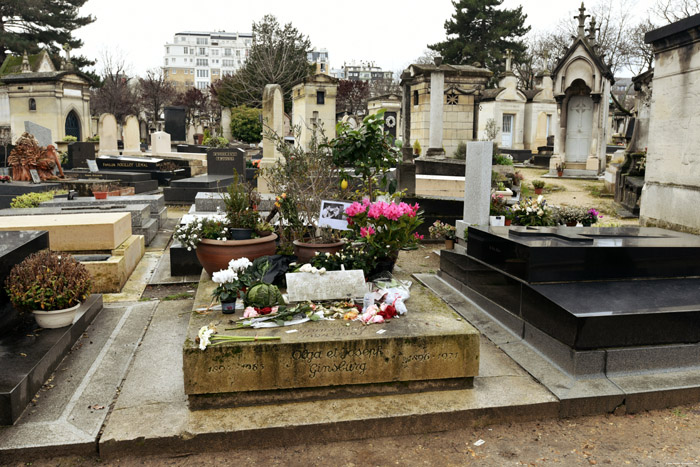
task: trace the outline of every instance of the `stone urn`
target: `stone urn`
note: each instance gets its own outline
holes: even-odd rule
[[[277,235],[273,234],[265,237],[242,240],[222,240],[202,239],[195,250],[198,259],[200,263],[210,276],[215,272],[227,268],[229,262],[233,259],[237,259],[245,257],[251,260],[264,256],[274,255],[276,251],[276,245]]]
[[[317,251],[320,255],[325,253],[334,254],[342,249],[344,245],[345,241],[340,241],[332,243],[313,243],[301,242],[297,240],[293,241],[294,253],[297,256],[299,264],[307,263],[315,256]]]

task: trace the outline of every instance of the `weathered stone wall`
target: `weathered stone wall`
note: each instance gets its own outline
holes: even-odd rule
[[[647,34],[646,41],[652,43],[655,53],[655,63],[649,132],[645,184],[643,191],[640,212],[640,222],[644,225],[656,225],[686,231],[700,233],[700,211],[696,208],[700,203],[700,134],[697,130],[700,124],[700,114],[697,110],[700,106],[700,54],[697,50],[700,40],[700,17],[689,23],[685,20],[681,27],[676,23]]]

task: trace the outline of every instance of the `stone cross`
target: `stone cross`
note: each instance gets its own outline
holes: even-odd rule
[[[578,37],[585,37],[585,22],[586,18],[590,16],[585,14],[585,7],[583,1],[580,8],[579,9],[580,14],[574,19],[578,19],[579,24],[578,27]]]
[[[512,64],[513,54],[511,50],[510,49],[506,49],[505,57],[506,59],[506,67],[505,71],[507,72],[511,72],[512,70]]]

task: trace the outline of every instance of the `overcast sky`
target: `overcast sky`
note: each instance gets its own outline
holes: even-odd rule
[[[330,0],[210,0],[195,2],[188,0],[121,0],[117,2],[102,0],[89,0],[81,10],[81,14],[90,14],[96,17],[95,22],[76,31],[76,35],[84,41],[84,46],[77,52],[93,59],[99,58],[104,50],[120,52],[131,66],[132,73],[143,75],[147,69],[162,66],[165,42],[172,40],[175,33],[186,30],[203,31],[224,30],[230,32],[251,32],[251,24],[269,13],[274,14],[281,23],[291,22],[301,32],[309,36],[314,47],[328,49],[331,68],[337,68],[347,61],[374,61],[376,65],[391,71],[401,70],[423,53],[427,45],[445,39],[444,23],[455,10],[450,0],[353,0],[346,2]],[[562,18],[573,18],[581,0],[505,0],[504,7],[513,8],[523,3],[528,23],[536,31],[551,29]],[[634,5],[634,12],[643,15],[655,0],[606,0],[619,4],[626,1]]]

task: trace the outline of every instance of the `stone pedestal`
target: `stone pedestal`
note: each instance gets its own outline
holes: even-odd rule
[[[443,143],[443,119],[444,97],[444,72],[436,70],[432,72],[431,76],[430,103],[430,122],[429,147],[426,153],[427,156],[444,156]]]
[[[271,132],[281,137],[284,135],[284,123],[283,119],[284,111],[283,94],[280,86],[275,84],[270,84],[265,87],[263,95],[263,157],[258,168],[264,169],[268,169],[275,165],[276,161],[282,158],[282,154],[277,149],[274,142],[266,136]],[[271,193],[266,178],[259,177],[257,189],[259,193]]]

